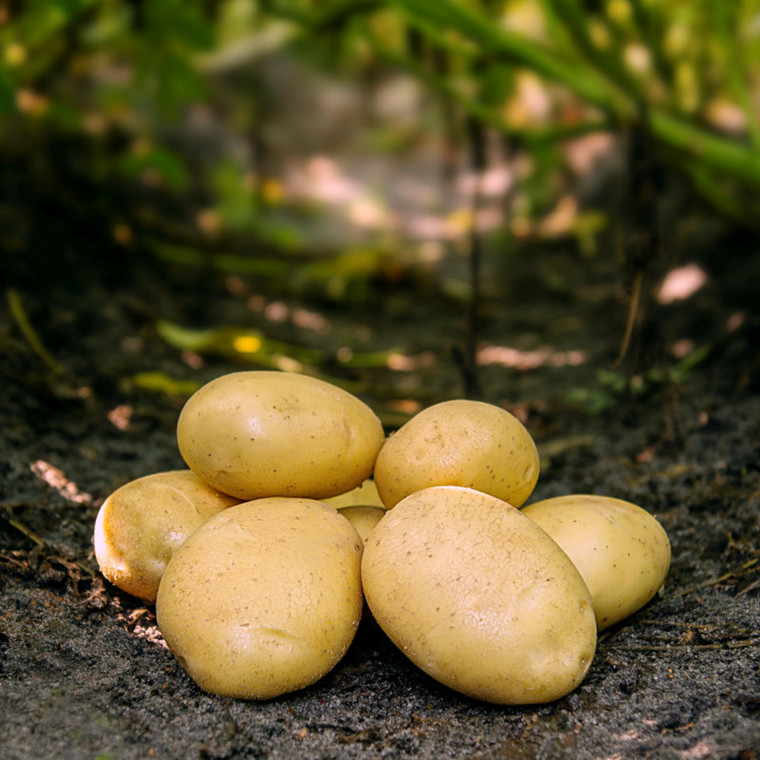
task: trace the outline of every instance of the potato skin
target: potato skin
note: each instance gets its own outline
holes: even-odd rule
[[[326,674],[340,660],[353,639],[361,615],[363,603],[360,579],[361,540],[352,526],[331,507],[314,500],[276,497],[246,502],[217,515],[197,530],[171,559],[159,588],[156,611],[159,628],[172,652],[201,688],[217,695],[262,701],[310,685]]]
[[[534,441],[522,423],[504,409],[484,402],[458,399],[439,403],[422,410],[386,439],[375,463],[374,480],[383,503],[389,508],[414,491],[437,485],[453,485],[473,488],[496,497],[516,506],[523,504],[533,490],[539,476],[539,457]]]
[[[650,601],[661,587],[669,570],[671,555],[669,539],[664,529],[649,512],[627,501],[599,495],[575,494],[546,499],[524,507],[521,511],[546,531],[565,551],[579,570],[591,593],[599,631],[625,619]]]
[[[151,474],[129,482],[109,495],[102,505],[96,519],[93,539],[96,559],[102,574],[117,587],[151,604],[155,602],[160,579],[171,556],[191,533],[210,517],[222,510],[239,503],[238,499],[217,491],[202,481],[189,469]]]
[[[338,508],[338,512],[350,522],[356,530],[364,544],[378,523],[386,513],[385,507],[354,505]]]
[[[567,556],[538,526],[505,502],[472,489],[451,486],[426,488],[405,498],[384,516],[366,542],[362,563],[362,577],[367,605],[386,634],[416,665],[438,681],[466,695],[489,702],[514,705],[549,702],[569,693],[582,681],[593,658],[596,642],[596,628],[589,591]]]
[[[371,474],[377,453],[384,439],[382,425],[372,410],[358,398],[338,387],[317,379],[292,373],[272,371],[243,371],[221,376],[202,387],[186,402],[178,420],[177,437],[180,451],[187,465],[203,480],[219,490],[245,500],[274,496],[292,496],[319,499],[343,493],[357,486]]]
[[[376,485],[372,479],[367,479],[360,485],[345,493],[332,497],[319,499],[337,509],[341,509],[345,507],[360,506],[373,506],[384,508],[383,503],[379,496]]]

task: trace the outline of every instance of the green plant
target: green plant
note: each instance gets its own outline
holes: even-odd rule
[[[571,389],[566,396],[566,401],[571,405],[579,408],[590,416],[596,416],[618,405],[626,398],[647,396],[664,387],[682,386],[687,383],[694,368],[708,357],[711,349],[707,344],[696,348],[682,359],[670,366],[664,367],[652,367],[642,374],[637,374],[629,377],[621,372],[605,369],[597,370],[596,382],[593,386]]]
[[[491,2],[484,0],[389,0],[374,2],[342,0],[328,4],[287,0],[268,0],[263,5],[270,12],[296,21],[313,33],[350,29],[361,36],[377,57],[415,75],[477,119],[532,150],[579,134],[602,130],[620,131],[643,130],[666,151],[670,161],[693,180],[695,188],[722,212],[746,221],[755,201],[747,193],[760,187],[760,123],[753,103],[760,80],[760,40],[753,21],[760,10],[758,2],[622,0],[588,4],[578,0],[543,0],[539,3]],[[522,124],[504,114],[504,106],[514,89],[516,73],[530,70],[542,80],[560,107],[574,101],[578,107],[561,109],[549,124]],[[524,17],[531,12],[538,17],[527,32]],[[422,44],[409,45],[412,35],[422,37]]]

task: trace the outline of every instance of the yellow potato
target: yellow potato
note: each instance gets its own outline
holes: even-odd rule
[[[360,574],[361,540],[352,526],[333,508],[311,499],[276,497],[242,503],[216,516],[199,528],[172,557],[160,584],[156,606],[157,622],[168,646],[192,678],[207,692],[229,697],[263,700],[305,687],[328,673],[340,660],[354,637],[363,608]]]
[[[577,494],[551,498],[523,507],[522,512],[535,522],[559,544],[575,564],[591,592],[598,627],[600,631],[626,618],[651,600],[663,584],[670,566],[671,550],[666,532],[655,518],[645,510],[627,501],[602,496]]]
[[[423,488],[439,485],[454,485],[468,487],[490,494],[515,506],[523,504],[533,490],[539,476],[539,457],[534,441],[524,426],[512,415],[502,408],[486,403],[467,400],[451,400],[434,405],[419,412],[386,440],[375,462],[374,479],[383,504],[390,508],[407,495]]]
[[[94,537],[95,555],[101,572],[111,582],[123,590],[150,603],[155,601],[159,582],[170,557],[193,531],[214,514],[240,501],[213,489],[188,470],[181,470],[152,474],[127,483],[109,496],[100,508],[95,524]]]
[[[379,496],[376,485],[373,480],[367,479],[359,486],[345,493],[332,497],[320,499],[336,509],[353,506],[371,506],[384,507],[383,503]]]
[[[362,563],[362,578],[366,600],[374,618],[393,642],[421,669],[450,688],[478,699],[501,704],[527,704],[553,701],[572,691],[584,678],[595,652],[596,626],[589,592],[569,558],[545,532],[511,505],[473,489],[449,486],[424,489],[405,498],[384,516],[366,542]]]
[[[361,506],[358,505],[339,508],[338,512],[350,522],[356,530],[362,540],[364,545],[377,524],[386,512],[385,508],[376,506]]]
[[[177,435],[180,451],[186,463],[201,479],[221,491],[246,500],[272,496],[292,496],[319,499],[343,493],[357,486],[371,474],[376,456],[384,438],[382,425],[372,410],[352,394],[321,380],[297,374],[273,371],[245,371],[224,375],[203,386],[186,403],[178,420]]]

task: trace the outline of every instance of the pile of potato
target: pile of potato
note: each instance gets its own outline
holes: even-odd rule
[[[621,620],[647,603],[661,587],[670,566],[670,546],[665,531],[648,512],[628,502],[600,496],[572,495],[537,502],[523,508],[540,475],[537,448],[523,424],[499,406],[457,399],[425,408],[386,439],[380,420],[364,402],[338,387],[304,375],[251,370],[224,375],[200,388],[185,404],[177,424],[178,449],[190,469],[146,476],[117,489],[102,505],[95,524],[95,554],[103,575],[123,590],[155,605],[158,625],[170,649],[193,679],[208,692],[237,698],[266,699],[302,688],[322,678],[340,661],[355,635],[365,604],[390,639],[424,672],[460,693],[498,704],[527,704],[553,701],[575,689],[592,663],[598,631]]]

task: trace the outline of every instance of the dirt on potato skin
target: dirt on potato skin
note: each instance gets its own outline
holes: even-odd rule
[[[625,310],[603,325],[596,317],[610,306],[567,295],[530,307],[528,296],[519,317],[485,303],[484,338],[539,332],[560,348],[567,333],[546,336],[546,328],[569,310],[581,319],[571,343],[588,351],[585,365],[517,370],[483,368],[484,398],[524,412],[542,453],[543,472],[531,501],[571,492],[603,493],[636,502],[656,515],[670,535],[673,564],[661,595],[635,615],[602,635],[587,679],[572,694],[550,705],[515,707],[494,706],[470,700],[435,683],[398,652],[367,615],[348,654],[330,674],[310,688],[263,703],[223,699],[200,691],[163,644],[152,609],[102,580],[93,558],[91,537],[98,506],[111,491],[131,478],[181,466],[173,429],[184,398],[140,391],[123,382],[140,369],[203,381],[241,365],[212,357],[194,371],[153,333],[146,303],[181,315],[185,303],[202,298],[201,315],[240,316],[244,307],[217,281],[200,294],[184,280],[155,281],[151,272],[107,290],[94,279],[23,292],[28,312],[67,374],[51,374],[23,337],[7,309],[2,314],[2,456],[0,460],[0,701],[4,721],[1,756],[8,760],[31,758],[404,758],[709,758],[751,760],[760,754],[760,406],[753,369],[751,330],[715,340],[713,356],[678,385],[653,386],[646,395],[618,399],[595,417],[563,402],[567,389],[593,386],[594,368],[610,365],[617,350]],[[383,292],[388,308],[371,317],[364,311],[331,313],[336,324],[373,323],[375,342],[403,339],[411,351],[427,348],[439,358],[434,378],[419,379],[442,397],[458,395],[461,381],[447,350],[458,315],[440,304]],[[732,305],[709,299],[661,328],[677,337],[699,323],[721,324]]]

